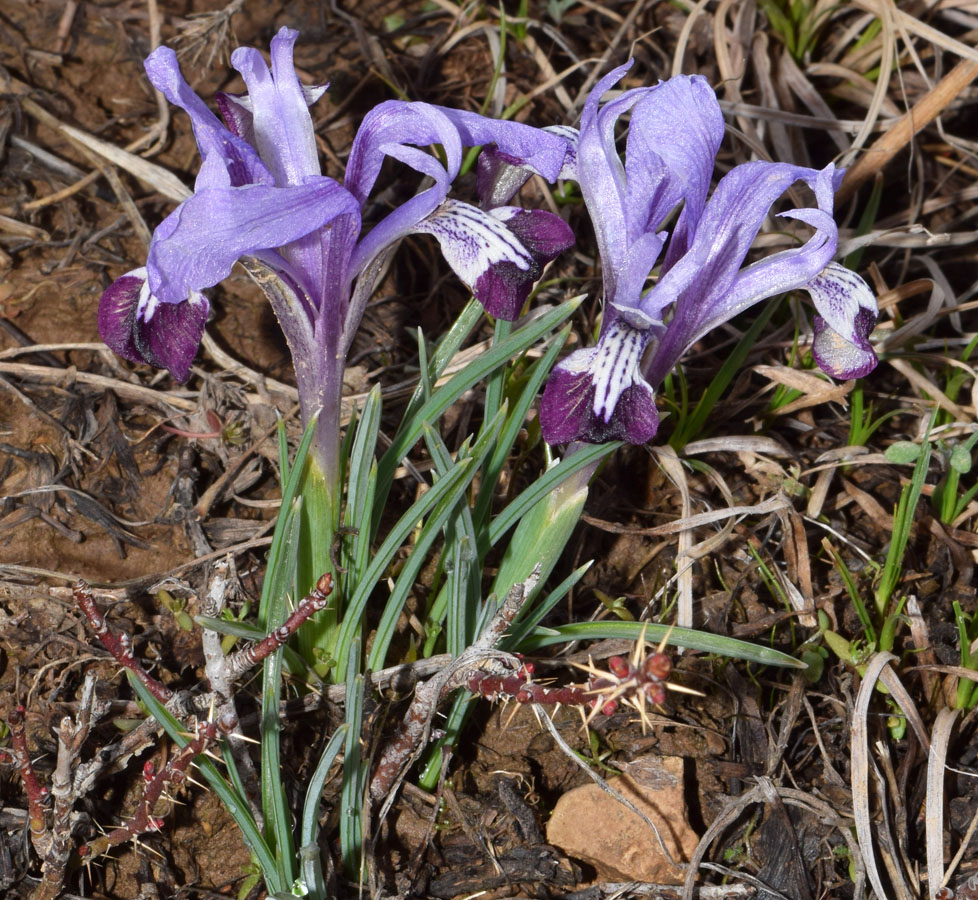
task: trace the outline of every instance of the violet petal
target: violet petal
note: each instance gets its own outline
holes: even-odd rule
[[[426,103],[389,100],[377,105],[365,116],[355,137],[348,160],[344,184],[362,205],[366,200],[379,174],[385,155],[389,155],[392,147],[398,145],[426,146],[430,144],[441,144],[446,154],[448,179],[453,180],[461,164],[461,143],[457,129],[439,108]]]
[[[161,46],[151,53],[144,65],[151,82],[173,104],[189,114],[203,164],[196,179],[196,189],[231,187],[255,183],[272,184],[273,178],[254,147],[227,129],[184,80],[174,51],[170,47]]]
[[[646,94],[636,105],[632,113],[626,148],[626,174],[628,182],[628,213],[633,235],[660,228],[665,218],[681,199],[684,204],[672,236],[666,266],[683,254],[703,212],[713,173],[715,159],[724,135],[724,121],[716,96],[706,79],[701,76],[678,76],[661,83]]]
[[[645,374],[656,385],[676,364],[690,344],[709,331],[766,297],[805,285],[829,263],[837,248],[837,229],[831,215],[831,188],[836,176],[832,165],[821,171],[781,163],[753,162],[736,166],[720,182],[708,202],[686,254],[662,275],[654,287],[642,298],[642,307],[651,316],[662,316],[662,311],[675,302],[672,320]],[[813,235],[803,246],[770,256],[744,269],[740,268],[772,204],[787,188],[800,179],[811,186],[822,209],[793,210],[790,215],[816,227]]]
[[[450,120],[457,130],[463,146],[476,146],[493,144],[511,160],[516,160],[552,183],[558,178],[565,164],[568,149],[566,139],[551,129],[540,129],[521,123],[492,118],[472,112],[444,107],[436,107]]]
[[[232,64],[241,74],[246,84],[251,105],[256,146],[263,161],[272,173],[278,186],[303,184],[308,177],[321,175],[312,120],[304,91],[298,80],[293,63],[293,48],[299,32],[283,27],[272,40],[270,51],[272,66],[271,72],[259,50],[241,47],[232,53]]]
[[[221,190],[199,191],[177,208],[157,229],[150,246],[147,266],[151,290],[162,302],[181,302],[190,292],[215,285],[230,273],[235,261],[243,255],[280,247],[309,234],[340,215],[358,215],[358,204],[348,192],[331,179],[318,176],[303,185],[279,188],[257,185]]]
[[[594,443],[614,439],[619,439],[638,444],[648,442],[658,429],[658,417],[652,388],[640,373],[641,358],[651,335],[618,320],[603,336],[596,347],[574,352],[555,367],[549,379],[541,402],[540,419],[544,438],[551,444],[580,440]]]
[[[541,174],[519,157],[504,151],[493,143],[484,147],[477,164],[477,191],[482,208],[489,209],[507,204],[533,174]],[[561,179],[577,180],[577,147],[579,135],[578,130],[568,126],[547,126],[541,130],[558,137],[564,142],[564,160],[557,177]]]
[[[186,302],[174,304],[160,302],[149,292],[145,267],[125,274],[110,285],[100,299],[98,322],[99,332],[107,346],[125,359],[167,369],[177,381],[183,383],[188,379],[191,365],[200,344],[210,306],[203,294],[194,291]]]

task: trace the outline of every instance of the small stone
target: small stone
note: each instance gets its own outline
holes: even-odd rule
[[[663,884],[682,884],[684,871],[669,862],[648,825],[630,809],[593,782],[568,791],[558,801],[547,826],[547,841],[569,855],[594,867],[599,880],[617,882],[636,881]],[[686,815],[683,779],[683,759],[676,757],[661,758],[649,756],[628,766],[632,776],[618,776],[608,779],[608,784],[646,814],[656,826],[666,847],[675,861],[687,862],[699,841],[689,824]]]

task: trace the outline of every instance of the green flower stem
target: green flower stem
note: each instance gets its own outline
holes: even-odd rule
[[[299,649],[302,657],[319,669],[321,665],[330,665],[335,661],[333,653],[344,591],[331,558],[331,551],[338,528],[341,503],[339,469],[334,470],[334,478],[328,478],[321,466],[320,448],[314,442],[312,452],[307,456],[301,490],[302,503],[298,553],[296,597],[304,597],[322,575],[330,572],[338,588],[333,594],[334,599],[325,610],[315,615],[298,633]],[[316,437],[321,436],[318,427]]]

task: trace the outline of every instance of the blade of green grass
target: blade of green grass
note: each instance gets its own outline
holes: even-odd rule
[[[234,790],[220,774],[212,761],[203,755],[196,758],[198,769],[224,805],[241,831],[243,839],[255,856],[265,878],[269,892],[285,891],[292,884],[284,884],[278,878],[278,869],[274,856],[261,834],[250,811],[246,798]],[[184,727],[153,695],[137,677],[127,671],[130,684],[141,701],[178,747],[183,748],[190,742]]]
[[[585,642],[609,639],[639,640],[643,635],[648,642],[655,643],[667,638],[667,643],[675,646],[766,665],[800,669],[807,668],[805,663],[783,652],[737,639],[695,630],[655,623],[610,621],[576,623],[547,628],[537,626],[522,642],[519,649],[528,652],[555,644],[579,640]]]
[[[330,770],[340,750],[344,745],[350,727],[350,723],[343,723],[336,730],[328,742],[312,775],[306,794],[300,828],[300,860],[301,876],[307,887],[311,900],[328,900],[326,883],[323,875],[318,842],[319,826],[319,801]]]

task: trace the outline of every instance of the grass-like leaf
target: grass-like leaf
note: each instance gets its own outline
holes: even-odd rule
[[[766,665],[800,669],[807,668],[805,663],[783,652],[737,639],[695,630],[654,623],[610,621],[576,623],[547,628],[537,626],[521,643],[518,649],[529,652],[551,645],[573,641],[593,641],[611,639],[639,640],[644,635],[647,642],[656,643],[667,637],[667,643],[675,646]]]
[[[270,892],[286,890],[292,884],[280,881],[277,876],[278,869],[274,855],[261,834],[251,813],[245,796],[232,788],[221,775],[212,761],[201,755],[196,760],[199,769],[205,779],[218,796],[241,831],[243,839],[255,856],[266,879],[266,884]],[[184,748],[189,742],[184,726],[159,702],[138,678],[127,672],[130,684],[141,701],[178,747]]]

